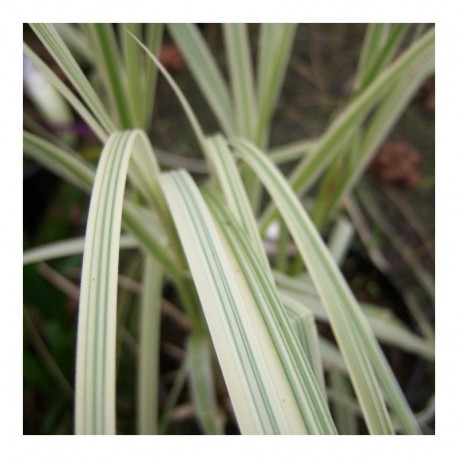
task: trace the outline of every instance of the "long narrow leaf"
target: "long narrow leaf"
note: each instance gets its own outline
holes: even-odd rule
[[[51,24],[30,24],[34,31],[62,69],[87,105],[107,132],[111,133],[115,131],[116,127],[110,118],[97,95],[84,74],[71,54],[65,44]]]
[[[256,141],[258,145],[263,145],[268,132],[267,128],[275,107],[277,103],[289,60],[296,28],[296,24],[276,24],[266,23],[261,25],[260,40],[260,50],[258,58],[257,79],[257,94],[259,106],[259,117]]]
[[[159,361],[160,329],[160,305],[162,294],[162,281],[163,277],[160,265],[147,253],[145,261],[145,266],[143,274],[143,290],[139,320],[140,335],[139,339],[138,390],[137,408],[138,412],[138,434],[158,434],[159,385]]]
[[[369,430],[375,433],[392,433],[393,429],[383,399],[379,382],[375,376],[375,371],[387,393],[391,407],[395,410],[407,432],[415,434],[419,432],[415,419],[389,366],[361,310],[343,277],[299,201],[286,180],[264,154],[245,141],[234,141],[233,145],[239,150],[240,157],[252,167],[268,190],[289,228],[304,262],[308,268],[325,306],[335,335],[343,355],[348,365],[352,382],[364,413]]]
[[[228,59],[230,77],[233,97],[235,104],[235,115],[237,131],[238,135],[254,140],[255,134],[257,114],[258,113],[256,100],[251,58],[248,36],[247,25],[239,23],[233,24],[223,24],[223,28]]]
[[[155,92],[158,72],[155,64],[149,59],[145,57],[144,68],[145,68],[144,81],[144,99],[142,104],[143,112],[141,117],[142,125],[146,132],[149,132],[155,103]],[[145,45],[153,55],[158,55],[162,41],[164,25],[159,23],[154,24],[146,24],[146,38]]]
[[[68,47],[73,54],[87,62],[93,62],[94,56],[90,45],[81,29],[78,25],[65,23],[55,23],[53,25]]]
[[[302,159],[304,157],[308,154],[312,152],[317,145],[317,139],[313,139],[309,140],[303,140],[296,142],[291,143],[274,148],[268,153],[272,161],[277,164],[281,164],[298,159]]]
[[[32,248],[24,252],[23,257],[23,265],[27,265],[33,263],[47,261],[68,256],[82,254],[84,247],[84,237],[78,237],[80,238],[69,239],[62,241],[39,246],[39,247]],[[138,243],[132,236],[125,235],[120,238],[120,248],[134,248],[138,247]]]
[[[99,69],[113,109],[116,113],[119,124],[121,128],[126,129],[136,127],[134,120],[132,96],[128,98],[128,88],[125,76],[125,69],[121,57],[112,24],[106,23],[96,23],[92,24],[85,24],[85,28],[88,30],[98,57],[96,63]]]
[[[168,28],[174,39],[177,43],[185,58],[195,79],[226,134],[235,133],[234,120],[234,111],[227,85],[207,45],[201,35],[195,24],[169,24]]]
[[[360,90],[364,90],[364,88],[371,83],[381,70],[383,70],[393,57],[398,49],[400,44],[407,33],[408,28],[408,24],[395,24],[389,32],[385,40],[382,48],[376,55],[374,61],[370,67],[361,83]]]
[[[212,137],[208,138],[209,156],[212,165],[226,201],[229,208],[241,227],[244,229],[260,258],[264,263],[266,267],[266,271],[270,271],[269,264],[258,229],[255,217],[252,210],[234,159],[232,154],[228,147],[224,138],[220,134]]]
[[[383,31],[386,24],[372,23],[367,25],[365,37],[360,55],[357,69],[354,80],[354,91],[358,92],[363,85],[363,81],[367,79],[367,75],[372,63],[377,57],[381,46],[381,42],[383,38]]]
[[[310,406],[304,412],[296,397],[297,391],[289,383],[283,368],[284,361],[279,358],[276,352],[266,351],[273,343],[259,309],[260,303],[255,301],[239,265],[233,256],[231,248],[217,229],[195,185],[185,172],[163,174],[161,181],[192,272],[234,408],[242,433],[280,433],[333,432],[332,420],[325,416],[326,407],[322,405],[321,415],[315,410],[323,401],[315,380],[315,390],[308,394],[315,396],[315,408],[311,408],[310,399],[306,397],[302,400]]]
[[[333,411],[339,433],[345,435],[353,435],[357,434],[358,428],[356,413],[346,405],[338,402],[334,402]],[[330,371],[330,387],[335,394],[340,394],[345,398],[349,398],[352,393],[351,385],[347,377],[338,370],[334,369]]]
[[[116,313],[117,282],[121,223],[125,185],[129,160],[136,146],[137,132],[114,133],[109,139],[103,150],[96,174],[89,212],[83,261],[78,326],[76,377],[76,391],[75,428],[76,434],[112,434],[116,433],[115,420]],[[143,154],[141,147],[134,153]]]
[[[138,138],[145,139],[137,131],[113,134],[105,146],[98,166],[89,213],[83,262],[78,330],[76,389],[76,408],[75,417],[77,434],[113,434],[115,430],[115,348],[117,275],[121,219],[124,196],[124,190],[129,160],[132,153],[137,154],[148,154],[148,148],[138,142]]]
[[[232,215],[216,197],[206,189],[205,196],[210,208],[227,240],[240,266],[266,325],[287,377],[294,390],[296,400],[302,409],[304,420],[309,424],[313,424],[308,415],[309,409],[307,399],[311,400],[321,428],[326,429],[330,432],[334,430],[327,410],[317,390],[317,386],[323,389],[322,378],[319,365],[316,342],[312,335],[308,335],[307,348],[312,350],[308,353],[303,347],[298,346],[298,342],[294,337],[293,329],[287,324],[292,322],[280,299],[270,271],[266,271],[266,267],[257,254],[239,226],[236,222],[230,223]],[[311,359],[306,358],[310,355]]]
[[[120,31],[121,41],[121,48],[126,71],[126,83],[129,103],[131,108],[132,118],[133,124],[138,128],[143,127],[142,121],[142,104],[146,104],[150,103],[150,99],[144,99],[143,88],[143,81],[142,54],[139,48],[131,38],[130,34],[134,35],[141,39],[141,35],[142,25],[138,23],[129,23],[122,26]]]
[[[187,353],[190,377],[191,392],[200,425],[205,433],[210,435],[223,434],[220,418],[218,418],[218,414],[214,380],[211,362],[211,344],[208,335],[196,335],[190,337],[187,344]]]
[[[291,296],[283,296],[283,302],[294,330],[306,353],[311,366],[322,391],[324,399],[326,396],[326,391],[323,368],[322,360],[320,352],[318,333],[313,313],[297,300]]]
[[[106,141],[108,137],[107,131],[99,123],[89,110],[86,107],[60,79],[55,74],[45,63],[28,45],[24,43],[24,53],[45,76],[48,80],[60,93],[80,115],[96,135],[102,142]]]

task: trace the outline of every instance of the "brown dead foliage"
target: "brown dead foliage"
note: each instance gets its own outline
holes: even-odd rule
[[[405,188],[414,188],[421,180],[422,176],[420,171],[421,153],[409,143],[405,141],[391,141],[384,144],[379,150],[370,166],[369,171],[374,178],[383,183],[395,184]]]

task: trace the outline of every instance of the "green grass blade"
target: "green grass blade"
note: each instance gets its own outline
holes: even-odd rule
[[[162,191],[158,183],[157,178],[160,173],[160,168],[150,142],[146,134],[138,129],[136,142],[144,149],[144,154],[140,155],[133,155],[131,165],[129,171],[129,176],[134,185],[143,195],[148,202],[152,203],[164,220],[168,218],[168,213]]]
[[[296,28],[296,24],[278,24],[266,23],[261,25],[260,40],[260,50],[258,58],[257,79],[257,94],[259,106],[259,120],[257,130],[256,144],[263,145],[268,134],[268,126],[279,97],[282,84],[284,80],[292,48]]]
[[[283,296],[282,301],[288,314],[292,326],[307,356],[323,394],[323,396],[326,400],[326,388],[325,384],[322,360],[317,329],[313,313],[300,302],[291,296]]]
[[[75,434],[115,434],[115,357],[117,277],[119,238],[122,210],[122,202],[130,151],[126,149],[126,137],[121,134],[112,134],[104,148],[97,171],[89,213],[83,262],[78,327],[77,352]]]
[[[223,26],[228,62],[232,92],[233,99],[235,104],[235,110],[236,130],[237,134],[255,141],[256,131],[256,122],[258,113],[252,66],[248,36],[247,25],[239,23],[232,24],[226,23]]]
[[[227,205],[239,224],[245,231],[260,259],[265,264],[267,272],[270,272],[269,262],[266,255],[258,229],[256,220],[252,210],[233,156],[227,145],[226,140],[220,135],[216,135],[207,139],[210,160]]]
[[[308,154],[312,152],[317,145],[317,139],[312,139],[310,140],[304,140],[284,145],[274,148],[269,152],[269,156],[272,161],[277,164],[281,164],[303,158]]]
[[[144,101],[141,106],[143,110],[141,118],[142,122],[142,125],[146,132],[150,131],[153,112],[155,104],[155,97],[157,77],[158,73],[157,68],[151,59],[147,59],[145,55],[144,62],[144,88],[143,92],[144,96]],[[159,55],[160,47],[161,47],[164,28],[163,24],[158,23],[154,24],[146,24],[146,46],[153,55]]]
[[[218,409],[215,390],[215,384],[211,361],[211,344],[207,335],[195,335],[190,337],[187,343],[187,355],[189,368],[190,380],[191,394],[197,414],[200,425],[204,433],[210,435],[219,435],[223,434],[220,418],[218,418]]]
[[[376,57],[367,71],[366,74],[361,83],[360,90],[364,90],[386,66],[390,61],[398,50],[400,45],[408,30],[409,24],[394,24],[392,28],[388,33],[386,38],[384,41],[382,49],[376,54]]]
[[[84,74],[71,54],[65,44],[51,24],[31,24],[31,27],[59,65],[76,89],[78,93],[93,113],[98,121],[108,133],[114,132],[116,127],[110,118],[97,95]]]
[[[205,314],[216,351],[242,433],[280,433],[333,432],[332,420],[327,416],[327,424],[323,416],[327,410],[324,406],[320,416],[309,410],[307,428],[290,383],[282,366],[283,362],[275,352],[265,351],[272,346],[271,338],[258,308],[262,305],[255,300],[240,266],[232,253],[233,245],[228,243],[216,226],[196,186],[185,172],[172,172],[161,176],[161,182],[181,239]],[[313,376],[314,384],[313,399],[320,405],[324,404]],[[255,278],[265,271],[259,268],[255,275],[252,271],[251,278],[261,295],[263,290]],[[304,403],[313,402],[306,397]],[[264,304],[263,310],[271,309]]]
[[[168,28],[174,40],[178,45],[185,58],[188,65],[199,87],[202,92],[224,131],[228,135],[235,133],[234,116],[234,110],[227,85],[208,47],[195,24],[168,24]]]
[[[433,28],[420,39],[399,58],[386,69],[358,96],[350,104],[334,121],[322,137],[313,152],[301,161],[296,167],[290,177],[291,188],[300,195],[310,188],[324,169],[334,158],[339,150],[339,146],[346,142],[351,136],[354,130],[380,99],[384,95],[395,87],[406,72],[419,71],[424,67],[430,66],[434,53],[435,32]],[[265,230],[276,214],[273,206],[269,206],[262,216],[261,229]]]
[[[162,281],[163,277],[160,265],[148,254],[146,256],[142,282],[143,288],[139,318],[139,343],[137,401],[138,423],[138,434],[145,435],[158,434],[159,372],[160,319],[161,318],[160,307],[162,292]]]
[[[348,374],[348,370],[340,353],[335,345],[331,343],[326,339],[320,338],[320,347],[323,359],[327,366],[330,372],[330,377],[332,377],[332,373],[340,373],[343,378]],[[347,410],[347,414],[353,413],[362,416],[362,412],[355,399],[350,394],[351,386],[348,385],[344,388],[350,390],[345,394],[331,385],[328,389],[328,397],[334,404],[334,408],[336,403]],[[422,411],[415,413],[415,417],[418,423],[423,429],[425,425],[425,421],[430,421],[434,414],[434,396],[426,408]],[[393,422],[396,432],[402,432],[403,428],[395,418]],[[335,409],[333,409],[336,421],[338,421],[336,416]]]
[[[87,192],[91,190],[95,175],[94,169],[89,164],[76,154],[58,147],[47,141],[24,130],[23,135],[23,145],[24,153],[29,157],[35,160],[62,178]]]
[[[333,411],[339,433],[343,435],[356,435],[358,430],[357,417],[353,409],[342,403],[333,401]],[[339,371],[335,369],[330,371],[329,381],[330,379],[330,389],[338,395],[342,395],[343,398],[351,398],[352,393],[351,384],[347,377]]]
[[[223,28],[230,80],[232,97],[234,101],[235,125],[236,134],[253,141],[257,141],[258,115],[257,96],[255,88],[251,58],[247,24],[237,23],[224,23]],[[241,172],[250,203],[256,215],[260,204],[261,193],[261,189],[255,175],[243,165]]]
[[[241,268],[250,289],[258,304],[258,308],[264,320],[289,382],[294,391],[296,400],[301,409],[304,422],[309,425],[308,430],[325,431],[330,434],[335,431],[324,401],[325,396],[316,390],[324,388],[320,383],[320,376],[315,377],[313,370],[320,372],[315,343],[311,334],[309,339],[312,360],[306,359],[308,355],[300,345],[290,324],[291,320],[280,299],[270,271],[266,273],[266,267],[261,261],[240,227],[235,221],[232,215],[216,197],[206,189],[205,196],[210,208],[227,240]],[[316,419],[310,419],[310,409],[313,409]],[[253,279],[253,274],[257,274],[257,279]],[[232,225],[227,221],[233,221]],[[317,420],[317,424],[313,424]]]
[[[71,24],[65,23],[55,23],[53,25],[68,47],[73,54],[80,58],[84,61],[92,63],[94,58],[94,55],[91,48],[89,43],[81,29],[78,25]]]
[[[143,260],[141,255],[135,255],[130,257],[125,266],[121,266],[122,271],[119,272],[118,279],[119,294],[118,299],[116,338],[116,382],[117,384],[121,376],[121,363],[126,350],[130,351],[133,350],[132,345],[134,339],[138,357],[138,343],[128,329],[128,321],[131,310],[137,305],[138,301],[136,295],[142,295],[143,287],[138,287],[141,283],[141,271],[143,267]],[[139,303],[138,307],[140,310],[141,306]]]
[[[366,33],[363,44],[358,63],[358,67],[354,79],[354,92],[356,93],[360,91],[363,85],[363,81],[367,80],[367,75],[374,60],[376,60],[383,40],[384,30],[386,28],[386,24],[372,23],[367,25]]]
[[[115,434],[115,391],[116,305],[120,231],[126,178],[129,161],[131,154],[144,154],[145,150],[137,144],[137,131],[112,134],[103,150],[98,166],[91,198],[86,234],[86,240],[83,261],[78,326],[76,375],[75,428],[76,434]]]
[[[69,256],[82,254],[84,249],[84,237],[79,237],[77,238],[69,239],[32,248],[24,252],[23,257],[23,265],[46,261]],[[120,249],[129,249],[138,247],[138,242],[132,237],[128,235],[122,235],[120,241]]]
[[[144,97],[142,81],[143,82],[142,54],[139,48],[131,38],[128,32],[133,35],[141,39],[142,33],[142,24],[136,23],[130,23],[121,25],[120,35],[121,41],[121,49],[126,71],[126,84],[128,96],[128,101],[131,107],[132,119],[134,127],[143,127],[142,112],[142,104],[148,104],[150,101]]]
[[[85,25],[96,51],[98,57],[96,63],[104,81],[108,96],[121,128],[126,129],[139,126],[135,124],[134,120],[133,105],[134,101],[129,91],[128,81],[126,81],[126,70],[124,66],[116,39],[115,32],[112,24],[106,23],[97,23]],[[140,84],[139,79],[136,84]]]
[[[303,259],[308,268],[325,306],[335,335],[348,366],[354,388],[363,410],[369,430],[376,434],[391,434],[393,430],[383,398],[380,385],[375,375],[374,369],[384,387],[388,392],[391,406],[402,419],[407,432],[418,433],[418,426],[397,382],[356,300],[315,228],[286,180],[265,155],[247,142],[241,140],[232,142],[239,152],[240,157],[249,164],[266,187],[288,226]]]
[[[33,50],[28,45],[24,43],[24,53],[43,74],[48,80],[80,115],[87,124],[92,130],[101,142],[105,142],[108,137],[107,131],[102,127],[96,119],[86,107],[60,79],[55,74]]]

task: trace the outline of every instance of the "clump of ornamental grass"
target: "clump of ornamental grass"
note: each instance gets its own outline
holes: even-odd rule
[[[134,249],[142,265],[141,299],[138,324],[137,425],[138,434],[160,434],[164,419],[158,402],[161,301],[165,282],[174,286],[176,302],[188,325],[183,371],[190,382],[193,408],[202,433],[223,434],[223,409],[215,392],[220,368],[236,420],[242,434],[323,434],[354,433],[360,417],[371,434],[421,433],[421,416],[412,411],[381,349],[380,342],[434,360],[433,336],[419,336],[375,305],[359,304],[339,269],[351,240],[353,229],[341,212],[341,204],[358,182],[376,152],[424,80],[434,72],[434,29],[410,35],[408,24],[369,24],[349,100],[319,137],[289,144],[271,151],[269,144],[270,127],[288,66],[296,27],[292,24],[261,24],[255,70],[245,24],[222,24],[229,78],[227,82],[196,25],[171,23],[166,26],[219,125],[218,132],[205,132],[185,95],[157,58],[164,31],[164,24],[100,24],[68,25],[30,24],[33,30],[66,77],[62,79],[25,43],[24,55],[41,75],[65,117],[73,109],[99,139],[100,153],[96,169],[71,147],[72,138],[57,138],[31,129],[24,131],[24,153],[29,157],[91,196],[85,237],[34,248],[24,253],[24,264],[83,253],[78,317],[75,390],[75,434],[116,434],[116,397],[117,343],[123,324],[117,315],[119,250]],[[184,157],[174,170],[162,171],[152,139],[146,134],[151,123],[159,73],[167,79],[188,118],[207,166],[206,178],[196,183]],[[318,333],[316,321],[330,323],[335,342]],[[96,78],[90,81],[77,61],[93,68]],[[273,247],[267,250],[267,234],[276,229]],[[294,165],[287,177],[279,167],[287,161]],[[323,228],[332,228],[329,245],[323,240]],[[310,207],[303,204],[305,196],[312,198]],[[46,106],[46,100],[37,98],[38,105]]]

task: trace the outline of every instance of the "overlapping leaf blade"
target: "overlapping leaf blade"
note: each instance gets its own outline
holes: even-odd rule
[[[119,126],[124,129],[136,127],[134,120],[134,101],[132,97],[129,97],[126,72],[117,43],[114,29],[112,24],[106,23],[96,23],[94,24],[84,24],[86,29],[94,47],[97,57],[95,62],[104,81],[104,86],[107,91],[112,111],[116,116]]]
[[[229,208],[239,224],[245,231],[260,259],[265,265],[267,272],[270,272],[269,262],[263,246],[255,217],[253,213],[234,158],[224,138],[220,135],[216,135],[207,139],[209,158],[219,185]]]
[[[97,119],[107,132],[111,133],[115,131],[116,127],[107,113],[101,101],[65,44],[51,24],[31,24],[32,28],[65,73],[78,92]]]
[[[68,256],[82,254],[84,247],[84,237],[79,237],[39,246],[39,247],[32,248],[24,252],[23,261],[23,265],[31,264],[37,262],[41,262]],[[120,248],[133,248],[138,247],[138,242],[132,237],[128,235],[123,235],[120,240]]]
[[[187,344],[187,355],[189,367],[191,391],[191,395],[197,412],[197,417],[204,432],[211,435],[223,434],[221,420],[218,415],[217,403],[211,357],[212,357],[211,342],[208,334],[197,334],[190,337]]]
[[[157,359],[147,351],[157,344],[158,332],[147,327],[158,320],[161,280],[151,274],[160,268],[150,256],[154,256],[174,281],[181,298],[192,301],[192,330],[203,329],[198,323],[200,311],[194,315],[198,301],[182,293],[192,277],[196,284],[242,432],[267,433],[336,433],[333,422],[320,390],[324,387],[318,341],[325,361],[333,361],[338,370],[349,371],[371,433],[393,432],[380,389],[381,384],[394,415],[393,425],[411,434],[419,429],[362,313],[296,198],[269,161],[247,142],[236,142],[243,160],[254,170],[241,166],[246,192],[242,184],[236,164],[222,136],[206,137],[183,94],[155,58],[162,32],[162,24],[146,26],[147,51],[170,81],[186,111],[226,203],[218,196],[213,182],[203,191],[206,203],[188,175],[182,172],[163,175],[158,187],[159,169],[145,133],[112,133],[117,128],[52,25],[40,24],[32,26],[69,78],[87,107],[72,93],[26,45],[25,49],[104,143],[109,135],[98,169],[91,205],[83,279],[78,356],[77,433],[114,433],[114,427],[113,323],[116,319],[116,279],[118,250],[123,244],[119,238],[122,210],[124,225],[136,238],[127,237],[123,245],[137,246],[139,241],[148,252],[145,274],[145,293],[141,319],[139,397],[140,433],[157,433]],[[312,154],[300,164],[292,178],[293,188],[301,192],[309,187],[343,147],[361,121],[384,95],[390,93],[376,114],[366,136],[362,138],[359,162],[343,179],[333,198],[323,206],[326,219],[360,174],[377,144],[403,109],[414,88],[405,70],[417,84],[433,68],[434,32],[430,32],[379,77],[375,77],[390,60],[405,32],[405,25],[376,25],[368,35],[361,72],[355,81],[361,93],[318,142],[312,144]],[[259,145],[267,139],[268,127],[284,74],[295,25],[289,24],[264,24],[261,30],[261,52],[258,60],[257,89],[252,74],[247,25],[225,24],[234,106],[221,73],[196,27],[175,23],[170,28],[226,134],[240,133]],[[100,50],[108,88],[122,126],[149,125],[152,109],[147,98],[139,100],[142,89],[152,96],[156,71],[151,59],[142,60],[131,34],[141,38],[142,26],[131,24],[121,31],[122,63],[111,24],[90,25]],[[280,210],[310,271],[321,297],[295,286],[308,286],[306,276],[293,280],[294,288],[275,281],[246,195],[257,209],[260,177]],[[206,432],[221,433],[210,375],[208,337],[194,333],[189,340],[190,370],[198,416]],[[23,145],[29,155],[86,191],[91,191],[96,173],[81,158],[25,132]],[[431,359],[435,351],[396,322],[385,322],[381,316],[364,311],[377,337]],[[80,240],[47,246],[24,257],[27,262],[80,252]],[[347,365],[334,345],[317,337],[313,314],[300,304],[299,300],[311,309],[316,318],[330,319]],[[147,154],[133,157],[129,175],[140,202],[153,205],[154,212],[122,195],[131,152],[139,147]],[[274,153],[279,162],[299,157],[309,150],[310,142],[301,142]],[[190,265],[191,277],[175,232],[165,238],[172,228],[169,207]],[[262,221],[263,229],[272,215],[270,209]],[[153,308],[145,304],[154,296]]]
[[[289,364],[280,358],[277,352],[282,349],[275,346],[270,333],[273,328],[280,334],[282,328],[268,326],[264,314],[271,308],[266,304],[262,307],[255,299],[247,279],[250,264],[240,265],[232,243],[222,235],[215,225],[195,185],[185,172],[172,172],[162,176],[161,181],[190,266],[207,320],[212,338],[231,397],[239,425],[243,433],[333,433],[335,430],[313,375],[305,381],[292,373],[286,373],[285,366]],[[251,270],[251,288],[260,280],[258,276],[264,273],[262,266],[256,273]],[[292,371],[311,371],[304,359],[303,365],[289,366]],[[283,346],[283,353],[287,358],[291,358],[291,347]],[[304,383],[314,388],[306,396],[303,390]],[[258,283],[256,290],[262,295],[264,290]],[[292,331],[286,322],[286,328]]]
[[[102,142],[106,141],[108,137],[107,132],[87,108],[60,79],[56,75],[46,64],[28,45],[24,43],[24,53],[43,74],[48,80],[71,105],[80,115],[86,122],[87,124]]]
[[[147,253],[143,274],[143,290],[139,320],[139,349],[137,391],[138,433],[145,435],[158,433],[159,391],[159,366],[160,344],[160,306],[162,295],[163,272],[160,265]]]
[[[205,197],[216,220],[238,262],[264,321],[284,370],[285,375],[294,391],[296,402],[300,406],[304,420],[310,425],[308,430],[313,431],[316,427],[308,417],[310,408],[328,433],[335,431],[329,413],[317,388],[323,388],[321,370],[316,360],[317,353],[316,342],[312,334],[307,337],[307,349],[300,345],[291,325],[291,319],[280,299],[270,271],[257,253],[255,248],[235,221],[230,223],[233,219],[232,215],[216,197],[206,189]]]
[[[286,72],[293,43],[296,28],[296,24],[289,23],[285,24],[266,23],[261,25],[260,38],[260,50],[258,58],[257,79],[257,95],[259,107],[259,112],[256,141],[260,145],[264,145],[268,132],[269,123],[278,100],[281,88]]]
[[[225,23],[223,27],[229,67],[232,95],[234,102],[235,121],[237,134],[250,139],[254,140],[258,113],[256,96],[250,51],[247,24],[235,23]]]
[[[371,330],[350,290],[316,230],[287,181],[265,155],[248,142],[241,140],[231,142],[237,149],[241,158],[251,166],[268,190],[289,228],[301,255],[313,279],[327,312],[341,351],[348,365],[354,387],[365,415],[369,430],[374,433],[392,433],[393,429],[384,403],[380,385],[382,382],[391,406],[399,417],[406,431],[414,434],[419,432],[418,426],[408,405]],[[375,375],[375,370],[379,379]]]
[[[290,296],[283,295],[282,300],[288,315],[292,326],[305,352],[319,384],[325,400],[327,396],[324,375],[322,358],[320,353],[318,332],[316,326],[315,319],[312,312],[305,307],[303,303]]]
[[[144,92],[143,90],[144,99],[142,105],[142,113],[141,118],[143,128],[148,132],[150,128],[156,94],[155,94],[158,73],[157,68],[151,60],[145,58],[144,69]],[[164,24],[158,23],[146,25],[145,44],[152,54],[158,55],[161,46],[164,29]]]
[[[221,125],[224,131],[228,134],[235,132],[234,125],[234,111],[226,82],[225,82],[216,62],[195,24],[169,24],[168,27],[174,39],[178,44],[185,58],[196,81]]]
[[[78,325],[76,380],[75,430],[77,434],[115,434],[115,420],[116,310],[117,286],[120,234],[125,184],[130,156],[133,152],[137,154],[147,154],[147,150],[142,144],[138,144],[138,131],[112,134],[104,148],[98,166],[91,198],[83,259]]]

